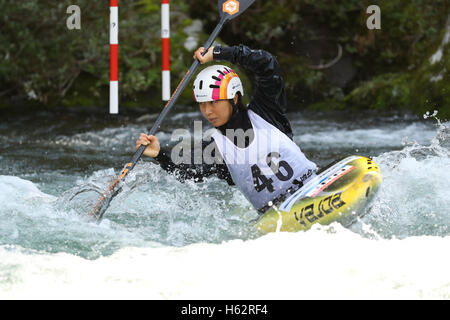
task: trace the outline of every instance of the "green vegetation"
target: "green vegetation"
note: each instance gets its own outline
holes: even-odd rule
[[[331,110],[335,109],[356,110],[407,110],[420,114],[438,109],[440,118],[450,118],[450,42],[444,41],[450,27],[450,7],[447,0],[376,1],[356,0],[340,1],[318,0],[273,0],[257,2],[244,14],[225,27],[218,41],[228,45],[243,43],[251,47],[264,49],[277,56],[283,72],[288,92],[290,109]],[[108,105],[109,83],[109,7],[107,1],[69,0],[54,1],[4,0],[0,5],[0,106],[24,104],[38,108],[45,106],[96,106],[104,108]],[[161,105],[160,1],[156,0],[120,1],[120,107],[144,106],[159,109]],[[217,1],[171,1],[171,52],[172,88],[175,88],[192,61],[192,50],[185,49],[185,42],[192,33],[188,31],[194,20],[201,20],[204,29],[197,35],[200,47],[217,23]],[[66,26],[67,8],[71,3],[81,7],[81,30],[68,30]],[[367,17],[366,8],[374,3],[381,8],[381,30],[369,30],[366,25]],[[186,104],[192,103],[192,93],[186,89],[179,103]],[[432,60],[438,50],[442,53],[441,59]]]
[[[60,1],[44,0],[37,1],[25,0],[18,1],[6,0],[0,3],[0,43],[0,98],[3,104],[25,104],[37,107],[45,105],[94,106],[104,107],[108,105],[109,85],[109,1],[69,0]],[[121,105],[160,106],[161,49],[160,28],[160,2],[149,0],[121,1],[119,13],[120,26],[119,37],[119,69]],[[173,75],[175,79],[180,78],[189,62],[189,55],[183,46],[187,36],[182,29],[192,22],[186,14],[186,6],[173,4],[172,9],[172,44],[171,48]],[[65,12],[70,4],[77,4],[81,9],[81,30],[67,30],[66,19],[70,16]]]

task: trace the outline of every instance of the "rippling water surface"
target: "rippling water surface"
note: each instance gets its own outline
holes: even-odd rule
[[[100,224],[93,223],[76,212],[88,210],[134,152],[135,139],[152,125],[156,115],[129,114],[114,121],[100,114],[85,112],[65,113],[49,111],[3,115],[0,124],[0,297],[44,297],[97,298],[108,297],[131,298],[237,298],[299,299],[305,298],[450,298],[449,252],[450,238],[450,125],[435,118],[422,118],[399,114],[369,114],[359,117],[349,113],[319,114],[289,113],[295,136],[294,140],[310,159],[323,166],[341,157],[356,154],[373,157],[380,167],[384,180],[372,207],[359,222],[347,229],[335,224],[293,234],[281,233],[258,237],[249,222],[257,216],[245,198],[233,187],[212,176],[202,183],[180,182],[149,159],[142,160],[130,174],[122,191],[113,201]],[[165,148],[178,142],[171,140],[171,133],[179,127],[193,131],[193,121],[201,118],[200,112],[193,111],[174,114],[163,126],[157,135]],[[43,292],[37,289],[44,285],[49,289]],[[309,278],[308,271],[319,276]],[[89,286],[89,294],[82,287]]]

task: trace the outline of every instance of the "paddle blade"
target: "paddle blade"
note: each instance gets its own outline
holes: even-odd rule
[[[115,196],[120,190],[121,189],[120,184],[121,178],[117,178],[111,185],[107,191],[101,195],[101,196],[92,210],[89,215],[93,217],[98,222],[100,222],[105,212],[109,206],[109,204]]]
[[[221,18],[226,20],[230,20],[235,18],[245,11],[247,8],[255,2],[255,0],[219,0],[218,3],[219,11],[221,14]]]

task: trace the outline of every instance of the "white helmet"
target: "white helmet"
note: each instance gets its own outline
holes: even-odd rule
[[[200,72],[194,82],[194,97],[197,103],[228,99],[233,99],[236,93],[240,92],[243,97],[244,94],[243,85],[238,75],[228,67],[221,65],[215,65],[206,68]]]

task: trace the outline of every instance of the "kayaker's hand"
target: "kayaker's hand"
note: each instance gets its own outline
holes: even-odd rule
[[[152,135],[147,135],[143,133],[142,132],[139,138],[136,142],[136,151],[140,146],[141,145],[146,145],[147,147],[144,152],[143,154],[146,156],[154,158],[157,157],[160,151],[160,145],[157,137]]]
[[[207,63],[208,62],[213,61],[213,53],[214,47],[210,47],[205,56],[202,56],[202,55],[205,50],[205,48],[204,47],[200,47],[196,52],[195,50],[194,56],[193,58],[199,60],[201,64]]]

